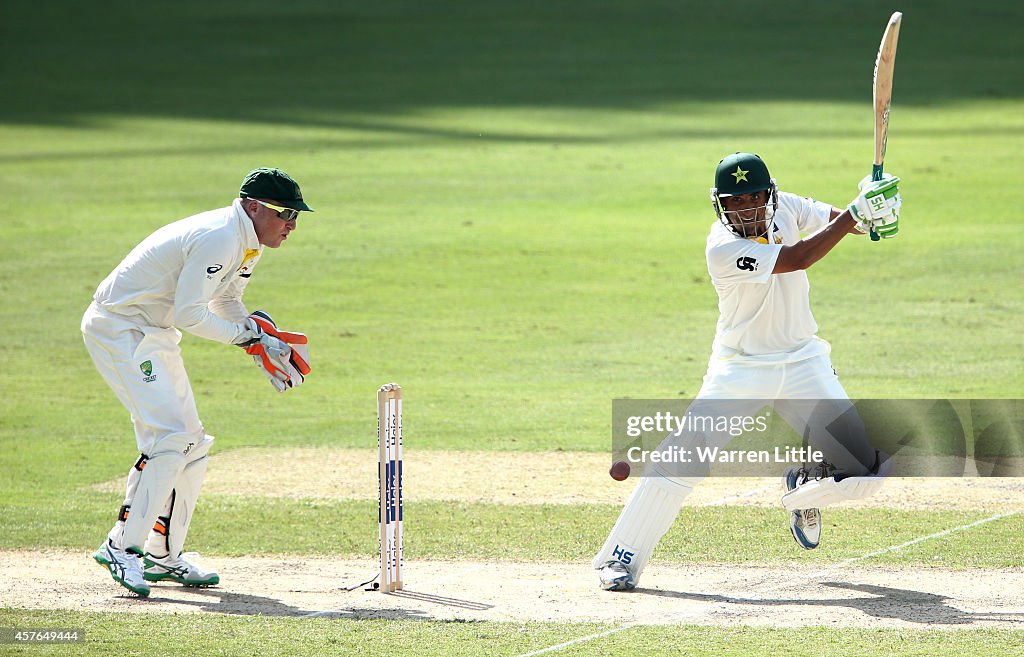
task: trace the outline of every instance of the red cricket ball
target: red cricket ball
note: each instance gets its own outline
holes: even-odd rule
[[[610,468],[609,473],[612,478],[618,481],[622,481],[628,478],[630,473],[630,467],[628,463],[624,461],[616,461]]]

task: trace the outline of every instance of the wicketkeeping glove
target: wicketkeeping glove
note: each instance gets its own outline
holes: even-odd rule
[[[302,384],[306,375],[310,372],[307,337],[300,333],[279,331],[269,314],[262,311],[256,311],[247,318],[246,323],[250,333],[240,344],[253,357],[254,361],[267,376],[273,386],[279,392]]]
[[[857,223],[856,227],[860,231],[866,233],[873,229],[882,238],[894,238],[899,231],[898,216],[902,201],[898,188],[899,178],[888,174],[883,174],[882,180],[872,182],[868,176],[859,183],[860,193],[849,205],[849,210]]]

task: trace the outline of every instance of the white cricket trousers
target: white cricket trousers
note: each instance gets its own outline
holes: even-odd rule
[[[108,312],[94,302],[90,305],[83,318],[81,328],[87,350],[101,375],[131,415],[139,452],[151,456],[160,442],[170,438],[176,442],[198,442],[206,434],[199,418],[193,394],[182,359],[179,344],[182,335],[177,329],[141,326],[130,319]]]
[[[131,415],[139,452],[143,455],[129,471],[124,504],[108,537],[116,547],[162,556],[181,554],[208,462],[207,454],[214,438],[206,435],[198,416],[194,397],[182,360],[179,345],[181,334],[176,329],[141,326],[130,319],[108,312],[94,302],[85,313],[81,326],[86,346],[99,372]]]
[[[826,460],[848,474],[863,476],[874,463],[874,451],[867,442],[862,423],[834,370],[824,341],[817,340],[812,347],[824,351],[805,359],[782,363],[762,363],[754,359],[712,357],[701,388],[689,410],[696,415],[749,417],[768,405],[799,434],[807,438],[826,455]],[[701,437],[708,446],[724,447],[731,439],[732,435],[708,433]],[[688,438],[684,431],[666,439],[665,445],[686,445]]]

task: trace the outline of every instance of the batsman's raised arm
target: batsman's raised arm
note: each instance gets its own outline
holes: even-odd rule
[[[716,186],[711,190],[712,203],[720,222],[728,230],[727,237],[716,240],[716,249],[709,251],[709,267],[718,267],[720,276],[730,278],[729,262],[736,259],[738,269],[752,272],[768,270],[774,275],[807,269],[835,247],[847,233],[868,233],[872,228],[880,235],[892,237],[898,232],[898,214],[901,203],[897,177],[887,175],[880,181],[862,180],[857,195],[845,211],[810,199],[779,191],[764,162],[753,153],[737,153],[722,160],[716,172]],[[766,247],[742,246],[742,240]],[[747,281],[758,277],[748,275]],[[811,233],[801,239],[801,233]]]
[[[772,273],[779,274],[807,269],[823,257],[837,245],[847,234],[859,232],[849,210],[834,213],[828,224],[795,244],[782,247]]]
[[[888,176],[879,184],[867,184],[846,210],[832,209],[829,224],[791,246],[783,246],[772,273],[778,274],[807,269],[827,254],[847,234],[864,234],[873,229],[882,237],[894,237],[898,231],[898,212],[901,202],[898,190],[898,178]]]

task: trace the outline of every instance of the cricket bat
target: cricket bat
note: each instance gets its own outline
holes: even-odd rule
[[[891,16],[884,32],[875,62],[873,84],[874,118],[874,157],[871,175],[874,181],[881,180],[887,143],[888,124],[892,95],[893,78],[896,52],[902,16],[902,12],[894,12]],[[872,241],[878,241],[879,237],[872,228],[870,235]]]

